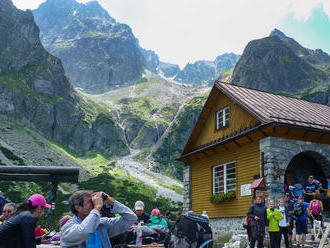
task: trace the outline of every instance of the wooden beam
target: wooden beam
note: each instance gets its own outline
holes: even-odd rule
[[[198,160],[200,159],[197,153],[193,155],[195,156],[194,157]]]
[[[253,139],[248,135],[246,135],[246,136],[251,143],[253,143]]]
[[[71,167],[62,167],[58,166],[58,167],[38,166],[0,166],[0,173],[4,173],[23,174],[41,174],[62,175],[79,175],[79,168]]]
[[[218,154],[218,153],[215,147],[211,149],[214,153],[214,154]]]
[[[184,159],[189,163],[193,162],[187,157],[187,158]]]
[[[228,150],[228,146],[227,148],[225,144],[221,145],[226,149],[224,150]]]
[[[288,135],[291,130],[290,126],[289,128],[288,126],[287,133],[286,131],[285,135]]]
[[[232,141],[239,147],[241,147],[241,145],[235,140]]]
[[[320,142],[326,134],[327,133],[322,133],[319,138]]]
[[[264,137],[268,137],[268,135],[260,128],[258,128],[258,131],[262,133]]]
[[[74,175],[70,176],[70,175],[63,176],[47,174],[14,174],[4,173],[0,173],[0,181],[32,181],[39,182],[37,181],[57,182],[78,182],[78,175]]]
[[[303,135],[302,138],[305,138],[309,132],[310,131],[306,130]]]
[[[274,123],[273,128],[273,134],[276,135],[276,125]]]
[[[203,151],[204,156],[206,157],[210,157],[207,153],[206,151]]]

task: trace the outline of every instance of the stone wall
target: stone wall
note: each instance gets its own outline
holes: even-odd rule
[[[184,189],[183,194],[183,213],[184,213],[188,212],[191,208],[191,183],[190,185],[191,170],[190,166],[185,166],[183,172],[183,185]]]
[[[314,159],[320,164],[325,175],[330,175],[330,164],[329,160],[330,156],[330,145],[303,141],[280,138],[272,137],[266,137],[260,141],[260,152],[264,154],[264,162],[265,160],[264,171],[265,181],[267,185],[269,196],[269,198],[277,199],[283,197],[284,189],[284,182],[285,172],[291,160],[297,155],[303,152],[307,152],[315,155]],[[274,168],[276,165],[279,166],[281,178],[275,181],[274,176]]]
[[[210,219],[210,224],[212,228],[213,236],[214,240],[218,238],[229,234],[231,235],[235,235],[239,234],[246,233],[246,229],[243,228],[242,223],[244,217],[237,217],[235,218],[214,218]]]

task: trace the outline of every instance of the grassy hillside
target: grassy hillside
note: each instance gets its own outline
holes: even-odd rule
[[[106,192],[114,197],[119,201],[131,207],[133,207],[136,200],[141,200],[145,202],[147,211],[151,211],[152,208],[158,207],[163,212],[167,210],[175,211],[181,208],[181,203],[176,203],[172,202],[166,198],[159,196],[157,190],[141,181],[131,177],[125,172],[118,168],[115,161],[111,161],[99,153],[93,152],[87,153],[83,156],[77,155],[65,147],[60,146],[51,140],[45,138],[33,129],[21,126],[10,122],[0,121],[0,161],[1,165],[23,165],[46,166],[80,166],[80,182],[76,184],[64,183],[59,184],[59,188],[56,203],[55,215],[57,220],[65,213],[69,212],[68,199],[73,192],[80,189],[87,189],[95,191],[102,191]],[[49,184],[42,182],[21,182],[3,181],[0,186],[0,190],[8,197],[17,203],[25,201],[31,194],[36,193],[47,195],[49,190]],[[44,223],[46,219],[39,220]]]

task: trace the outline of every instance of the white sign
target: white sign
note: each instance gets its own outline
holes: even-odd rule
[[[241,196],[247,196],[251,195],[251,190],[250,188],[251,184],[245,184],[241,185]]]

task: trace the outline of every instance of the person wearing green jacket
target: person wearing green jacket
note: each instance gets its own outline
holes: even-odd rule
[[[279,210],[275,208],[275,202],[274,200],[270,200],[269,203],[269,207],[267,210],[267,218],[269,222],[269,227],[270,247],[273,248],[280,248],[280,235],[279,220],[280,222],[283,218]]]
[[[160,215],[160,210],[156,208],[151,211],[151,218],[149,219],[148,226],[153,226],[158,225],[163,226],[167,228],[169,228],[167,223],[165,219]]]

